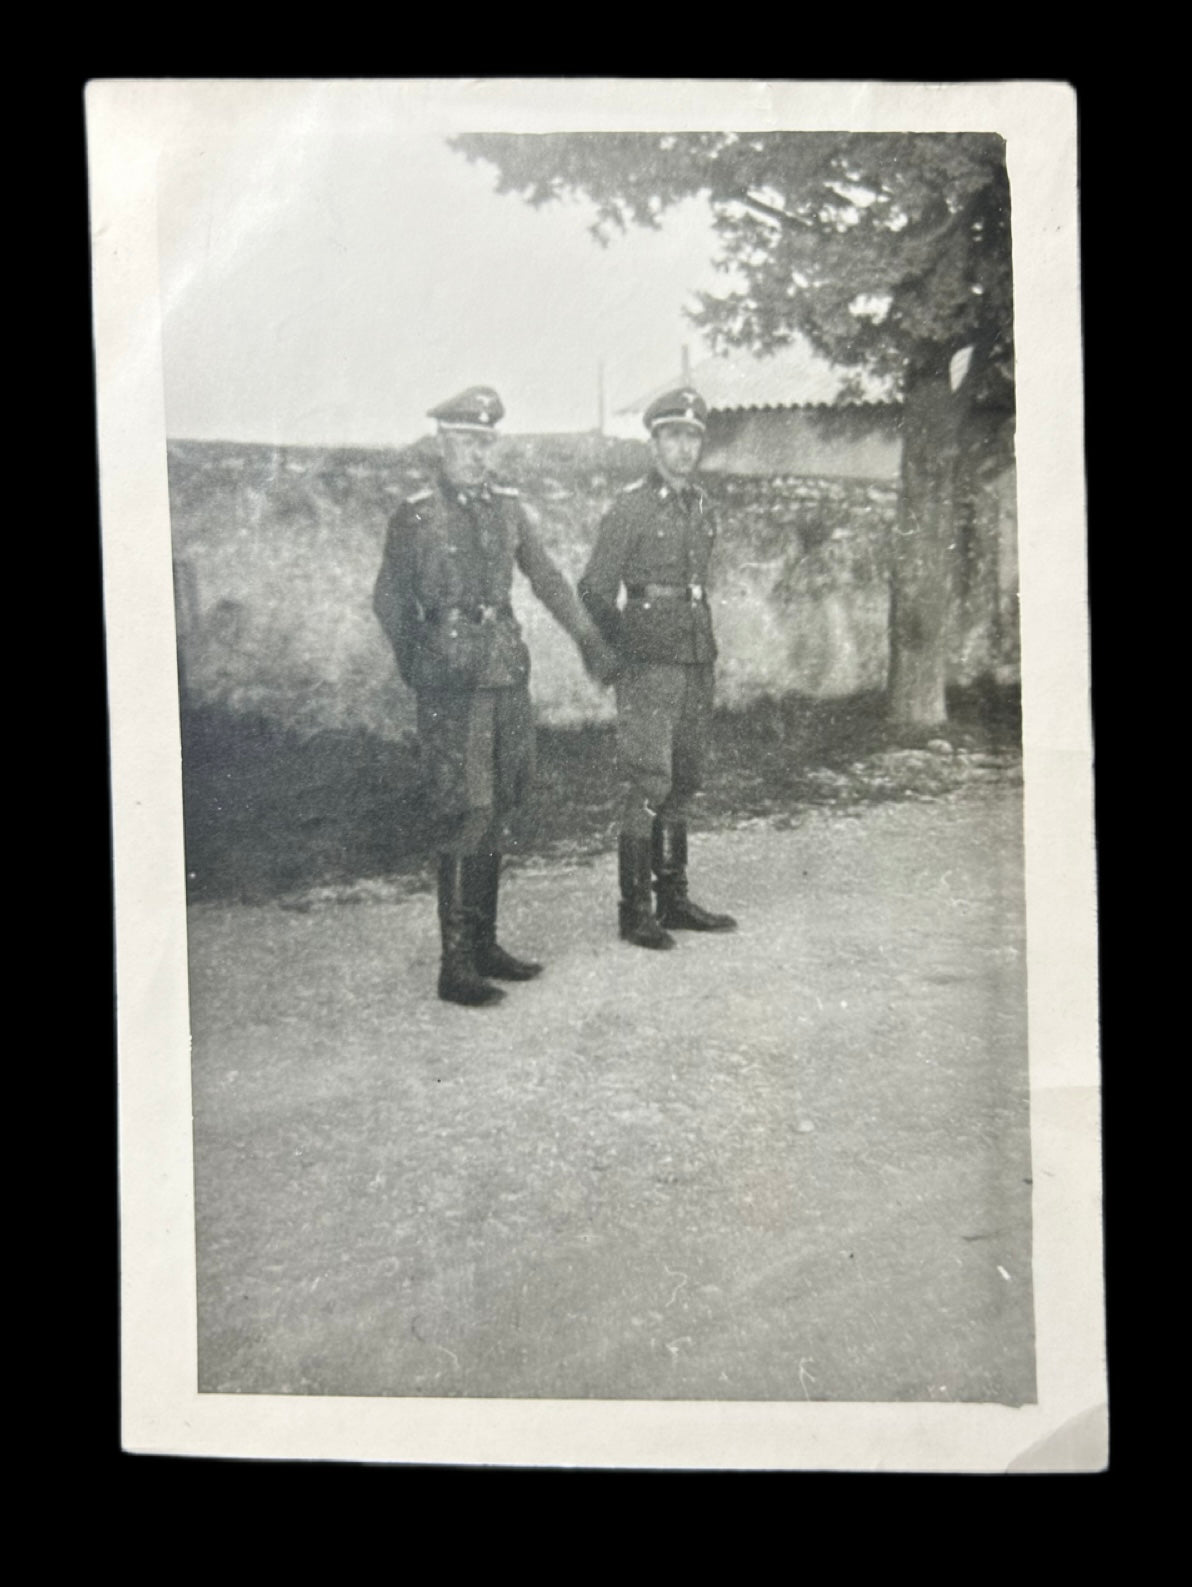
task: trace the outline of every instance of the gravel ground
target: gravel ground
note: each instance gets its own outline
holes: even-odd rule
[[[1035,1397],[1020,787],[1003,777],[899,802],[807,810],[693,835],[692,896],[740,917],[736,935],[683,938],[670,955],[631,950],[615,939],[615,856],[530,857],[510,869],[502,893],[502,941],[549,968],[494,1009],[460,1010],[434,998],[437,946],[433,896],[418,875],[319,889],[266,904],[195,904],[190,916],[201,1389],[251,1394],[1032,1402]]]

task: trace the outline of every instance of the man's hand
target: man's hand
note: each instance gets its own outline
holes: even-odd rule
[[[621,663],[615,652],[596,634],[580,642],[580,652],[586,672],[594,681],[603,686],[612,685],[621,670]]]

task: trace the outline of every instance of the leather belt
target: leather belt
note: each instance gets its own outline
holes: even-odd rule
[[[423,614],[423,621],[434,624],[469,622],[474,624],[489,623],[514,617],[511,604],[507,602],[489,604],[478,602],[460,606],[426,609]]]
[[[706,589],[700,584],[669,585],[665,584],[627,584],[627,596],[634,601],[677,600],[698,603],[706,601]]]

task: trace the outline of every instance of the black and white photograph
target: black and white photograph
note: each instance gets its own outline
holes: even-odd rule
[[[570,1466],[1095,1471],[1107,1461],[1100,1215],[1096,953],[1085,571],[1074,94],[1061,84],[275,80],[99,81],[87,93],[113,787],[120,1068],[124,1447],[144,1453]]]

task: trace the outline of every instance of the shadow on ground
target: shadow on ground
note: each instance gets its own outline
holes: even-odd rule
[[[241,716],[221,707],[184,708],[182,720],[183,777],[188,895],[191,902],[264,902],[308,889],[382,876],[419,876],[434,845],[432,820],[416,740],[384,741],[362,732],[324,733],[305,738],[261,716]],[[941,796],[968,782],[1015,776],[1021,744],[1018,691],[982,686],[950,694],[948,728],[918,733],[892,730],[882,694],[869,694],[836,701],[765,697],[744,710],[719,712],[700,823],[707,828],[732,828],[759,819],[783,826],[814,806],[844,807]],[[618,800],[613,727],[602,725],[572,729],[540,728],[538,788],[520,834],[523,853],[571,856],[602,853],[614,843]]]

